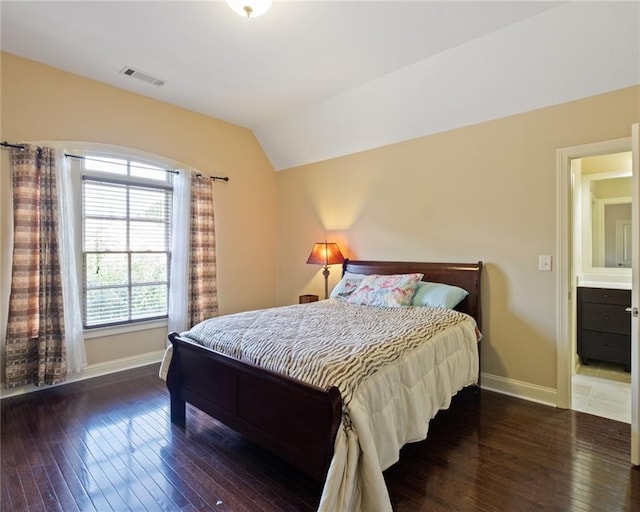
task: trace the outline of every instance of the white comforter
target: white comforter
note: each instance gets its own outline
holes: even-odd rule
[[[426,439],[430,419],[441,409],[448,407],[452,397],[462,388],[478,381],[478,331],[472,317],[448,310],[432,308],[378,308],[352,305],[338,299],[315,303],[229,315],[205,321],[182,335],[217,350],[320,386],[338,385],[343,398],[343,422],[337,433],[333,457],[324,486],[319,512],[363,512],[392,511],[382,472],[398,460],[400,448],[406,443]],[[169,349],[161,368],[161,376],[166,376],[170,354]],[[329,339],[332,348],[319,355],[317,351]],[[279,340],[277,346],[265,350],[265,342]],[[302,364],[309,361],[316,363],[312,372]]]

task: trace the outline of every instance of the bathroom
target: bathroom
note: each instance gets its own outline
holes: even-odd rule
[[[574,374],[572,378],[572,409],[629,423],[631,422],[631,241],[631,172],[632,158],[631,151],[573,159],[571,163],[573,184],[572,193],[572,311],[574,330]]]

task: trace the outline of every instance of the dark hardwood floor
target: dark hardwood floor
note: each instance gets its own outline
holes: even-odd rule
[[[188,407],[186,432],[170,424],[168,392],[153,366],[80,382],[1,401],[1,511],[114,511],[137,510],[160,511],[314,511],[318,504],[321,486],[197,410]],[[560,410],[484,391],[479,399],[472,391],[461,394],[447,411],[442,411],[432,422],[428,440],[404,447],[400,461],[385,472],[395,512],[434,511],[640,511],[640,471],[629,464],[630,425],[575,412]]]

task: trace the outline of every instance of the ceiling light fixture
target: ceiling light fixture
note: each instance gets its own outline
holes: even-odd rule
[[[273,4],[273,0],[226,0],[226,2],[233,11],[244,17],[253,18],[260,16],[269,10]]]

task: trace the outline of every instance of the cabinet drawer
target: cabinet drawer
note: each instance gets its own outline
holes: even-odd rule
[[[606,361],[623,364],[626,366],[630,366],[631,350],[630,336],[626,336],[588,331],[582,331],[579,342],[579,356],[584,359],[593,359]]]
[[[617,304],[629,307],[631,303],[631,290],[594,288],[578,287],[579,297],[579,302],[591,302],[607,304]]]
[[[581,306],[581,327],[582,329],[627,335],[631,335],[631,318],[629,313],[625,311],[625,305],[598,304],[594,303],[583,303]]]

